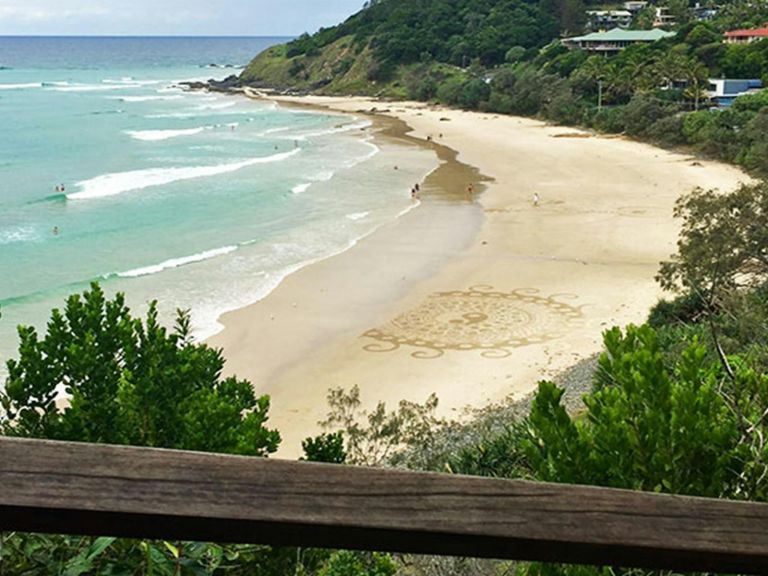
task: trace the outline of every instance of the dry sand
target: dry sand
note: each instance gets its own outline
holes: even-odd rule
[[[442,414],[455,417],[465,405],[480,406],[529,393],[538,383],[601,349],[601,332],[611,326],[642,322],[661,293],[653,280],[659,261],[673,253],[679,225],[671,216],[676,198],[697,186],[727,190],[750,178],[734,167],[700,160],[619,138],[595,137],[571,128],[553,127],[535,120],[434,108],[418,103],[384,103],[356,98],[307,97],[282,101],[328,107],[338,111],[354,112],[373,109],[408,123],[415,138],[432,140],[458,152],[458,159],[493,179],[479,198],[449,202],[429,192],[446,185],[461,196],[475,174],[441,154],[449,165],[437,182],[428,183],[423,206],[379,230],[345,253],[295,272],[262,302],[222,317],[226,329],[209,343],[224,348],[228,371],[253,381],[258,391],[272,396],[270,424],[279,428],[284,438],[279,457],[298,457],[302,438],[319,433],[318,423],[327,413],[326,395],[329,388],[359,386],[364,403],[371,406],[382,399],[392,407],[401,399],[423,402],[432,391],[438,394]]]

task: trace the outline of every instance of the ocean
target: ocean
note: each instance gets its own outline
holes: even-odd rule
[[[158,299],[162,318],[170,322],[177,308],[191,310],[196,337],[205,338],[220,330],[219,315],[262,299],[287,275],[305,265],[344,251],[375,229],[415,207],[408,190],[438,165],[433,153],[404,145],[376,146],[365,118],[285,108],[236,96],[184,91],[177,86],[180,81],[222,78],[239,71],[257,52],[284,39],[276,38],[40,38],[0,37],[0,350],[0,369],[17,348],[16,325],[25,324],[43,328],[52,308],[62,306],[67,295],[86,289],[91,281],[98,281],[109,293],[124,292],[130,305],[141,313],[149,300]]]

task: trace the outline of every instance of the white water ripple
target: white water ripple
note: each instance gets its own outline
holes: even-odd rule
[[[230,163],[211,166],[156,168],[108,174],[75,183],[81,190],[67,195],[68,200],[83,200],[114,196],[125,192],[173,183],[179,181],[219,175],[234,172],[250,166],[284,161],[298,153],[302,150],[296,149],[289,152]]]
[[[196,128],[173,130],[152,130],[132,131],[130,130],[123,132],[135,140],[146,141],[162,141],[179,137],[195,135],[209,129],[209,127],[200,127]]]
[[[239,248],[233,245],[206,251],[189,256],[176,258],[167,260],[161,263],[131,270],[116,274],[122,278],[133,278],[155,274],[165,270],[207,260],[231,253]]]

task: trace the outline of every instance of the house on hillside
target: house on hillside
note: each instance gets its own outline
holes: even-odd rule
[[[676,22],[675,16],[673,15],[667,7],[655,7],[655,17],[653,23],[653,28],[660,28],[669,27],[673,26]]]
[[[710,79],[708,93],[711,100],[720,108],[725,108],[730,107],[735,99],[740,96],[758,92],[762,89],[763,85],[762,81],[758,79]]]
[[[588,25],[591,30],[609,30],[615,28],[627,28],[631,24],[632,18],[632,13],[627,10],[587,10]]]
[[[562,40],[563,45],[570,49],[577,49],[600,54],[610,55],[615,54],[629,46],[639,44],[650,43],[676,35],[675,33],[659,29],[649,30],[626,30],[617,28],[604,32],[595,32],[582,36],[567,38]]]
[[[768,38],[768,25],[758,29],[749,29],[728,31],[724,35],[725,42],[731,44],[746,44],[763,39]]]
[[[634,15],[639,12],[643,9],[648,5],[648,1],[634,0],[631,0],[624,2],[624,9],[628,11]]]
[[[712,21],[717,15],[719,11],[718,7],[708,6],[702,6],[700,2],[696,2],[696,3],[692,10],[695,21],[705,22]]]

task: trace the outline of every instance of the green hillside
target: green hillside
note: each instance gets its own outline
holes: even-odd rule
[[[562,31],[580,29],[583,23],[584,7],[581,0],[382,0],[372,3],[340,25],[322,30],[311,36],[306,34],[286,45],[275,47],[259,55],[241,75],[245,84],[339,93],[404,95],[408,73],[428,62],[439,80],[449,78],[474,61],[489,68],[504,63],[509,49],[515,47],[534,54]]]
[[[676,35],[653,43],[631,46],[610,57],[565,48],[558,38],[582,32],[587,15],[584,0],[379,0],[341,24],[270,49],[255,58],[241,76],[242,84],[329,94],[356,94],[431,101],[465,109],[537,117],[561,124],[578,125],[604,132],[621,133],[664,146],[685,146],[704,155],[740,165],[759,175],[768,175],[768,91],[742,98],[731,108],[712,114],[708,91],[710,78],[753,78],[768,84],[768,39],[745,44],[727,44],[722,33],[730,29],[755,27],[768,20],[768,3],[724,0],[711,21],[697,21],[693,3],[686,0],[661,0],[638,13],[631,24],[634,29],[651,26],[657,5],[675,18],[670,27]]]

